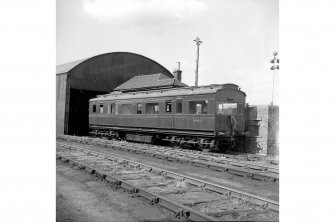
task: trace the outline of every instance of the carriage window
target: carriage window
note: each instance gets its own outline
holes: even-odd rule
[[[92,111],[94,113],[96,113],[96,106],[97,105],[93,104]]]
[[[182,100],[180,99],[179,98],[176,102],[176,106],[177,108],[176,113],[182,113]]]
[[[192,114],[207,114],[208,101],[190,101],[189,104],[189,113]]]
[[[220,114],[228,115],[237,114],[237,103],[218,103],[217,108],[217,113]]]
[[[159,103],[147,103],[146,106],[146,113],[149,114],[158,114],[159,112]]]
[[[108,114],[115,114],[115,103],[113,103],[109,105],[108,108]]]
[[[132,112],[133,108],[133,105],[131,104],[122,104],[122,114],[124,115],[128,115],[133,114],[133,110]]]
[[[221,103],[219,103],[217,107],[217,114],[223,114],[223,104]]]
[[[113,103],[107,106],[107,114],[114,114],[115,112],[115,104]]]
[[[137,105],[137,114],[142,114],[142,105],[143,104],[139,103]]]
[[[168,113],[171,113],[171,101],[166,101],[166,107],[165,111]]]
[[[119,114],[120,106],[119,104],[116,104],[115,114]]]
[[[100,113],[103,113],[103,103],[100,103]]]

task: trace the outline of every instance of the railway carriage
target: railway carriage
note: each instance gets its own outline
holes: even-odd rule
[[[137,141],[151,143],[157,143],[168,142],[200,148],[221,149],[225,149],[230,146],[234,145],[238,142],[243,141],[245,129],[245,104],[246,94],[235,84],[212,85],[197,87],[186,87],[134,92],[121,92],[117,91],[110,94],[102,95],[89,101],[89,127],[92,134],[125,139],[131,141]]]

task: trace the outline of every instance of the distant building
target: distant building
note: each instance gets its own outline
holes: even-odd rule
[[[163,89],[172,88],[183,87],[187,86],[187,85],[178,80],[174,78],[169,77],[161,73],[156,73],[158,74],[145,75],[141,75],[133,77],[127,81],[115,88],[114,91],[120,91],[124,92],[135,91],[144,90]]]

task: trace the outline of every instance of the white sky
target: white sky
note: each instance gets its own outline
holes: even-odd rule
[[[177,66],[177,61],[181,61],[182,81],[189,85],[194,85],[195,71],[196,46],[193,40],[198,36],[203,42],[200,49],[199,86],[214,83],[237,83],[247,95],[247,103],[252,104],[267,104],[271,103],[273,71],[269,69],[273,51],[278,51],[279,24],[278,0],[121,0],[57,0],[57,25],[57,64],[60,64],[104,53],[118,51],[126,51],[141,54],[158,62],[172,72]],[[278,90],[278,84],[279,80],[277,71],[275,82],[275,90],[274,103],[278,104],[279,99]]]

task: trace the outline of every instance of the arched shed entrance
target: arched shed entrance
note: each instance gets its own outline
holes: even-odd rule
[[[131,78],[138,75],[145,75],[157,73],[162,73],[169,77],[173,78],[173,74],[164,67],[155,61],[144,56],[138,54],[127,52],[112,52],[60,65],[57,66],[56,73],[56,119],[57,135],[65,134],[86,135],[88,132],[88,100],[100,94],[108,93],[113,89]]]

